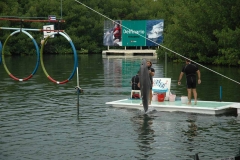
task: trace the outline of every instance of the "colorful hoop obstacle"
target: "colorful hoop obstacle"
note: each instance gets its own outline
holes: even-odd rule
[[[78,68],[78,63],[76,50],[74,45],[72,41],[69,36],[65,33],[61,32],[54,32],[48,36],[43,42],[42,47],[41,45],[40,57],[41,65],[44,72],[48,79],[53,82],[57,84],[62,84],[66,83],[70,80],[71,80],[74,75],[76,71],[77,66]],[[63,81],[59,81],[61,82],[55,80],[51,77],[50,77],[45,68],[43,61],[43,54],[44,46],[50,36],[55,35],[55,34],[59,34],[66,38],[69,42],[72,48],[72,50],[74,54],[74,67],[71,74],[69,78]]]
[[[6,71],[12,79],[16,80],[17,81],[26,81],[32,78],[32,77],[36,72],[38,68],[39,64],[39,60],[40,56],[39,52],[39,48],[35,40],[31,35],[32,34],[30,34],[24,30],[18,30],[13,32],[7,37],[7,38],[4,43],[3,45],[2,52],[2,59],[3,65]],[[35,46],[36,50],[37,60],[36,65],[33,71],[28,77],[21,79],[18,78],[11,74],[6,65],[4,55],[4,50],[8,40],[10,37],[17,33],[18,33],[21,32],[27,35],[33,42]]]
[[[1,42],[0,43],[0,65],[2,60],[5,69],[11,78],[17,81],[26,81],[33,77],[37,70],[39,65],[39,61],[41,61],[41,65],[44,72],[48,79],[53,82],[57,84],[62,84],[66,83],[71,80],[74,75],[76,71],[78,66],[78,62],[77,53],[74,45],[71,39],[68,35],[67,33],[61,31],[55,32],[54,32],[47,37],[43,42],[43,45],[41,45],[41,51],[40,53],[39,48],[35,40],[32,36],[30,36],[32,35],[25,30],[36,31],[42,31],[39,29],[29,29],[11,28],[3,28],[6,29],[17,29],[17,30],[10,34],[7,38],[2,47]],[[31,38],[34,44],[36,49],[37,59],[36,65],[33,72],[27,77],[22,79],[16,77],[12,74],[10,72],[7,67],[6,62],[5,64],[4,51],[5,47],[10,37],[19,32],[21,32],[25,34],[30,38]],[[74,54],[74,67],[71,74],[67,80],[61,81],[60,82],[55,80],[50,76],[49,75],[46,70],[43,61],[43,54],[44,46],[46,43],[49,37],[56,34],[59,34],[66,38],[69,42],[72,48],[72,50]]]
[[[66,83],[70,80],[71,80],[77,70],[78,72],[78,62],[76,50],[74,45],[70,37],[67,33],[64,32],[64,30],[48,30],[47,28],[47,31],[53,31],[53,33],[48,36],[43,42],[43,44],[41,47],[41,54],[40,54],[38,45],[37,44],[34,38],[27,32],[25,31],[44,31],[44,29],[21,28],[2,27],[0,27],[0,29],[12,30],[16,30],[8,36],[2,47],[1,41],[0,44],[0,65],[2,61],[4,66],[4,67],[9,76],[15,80],[20,81],[26,81],[30,79],[35,74],[37,70],[39,65],[39,61],[41,60],[41,65],[44,72],[48,79],[49,79],[53,82],[58,84],[62,84]],[[21,79],[18,78],[12,75],[9,71],[6,65],[4,57],[4,48],[9,38],[15,34],[21,32],[25,34],[32,39],[36,49],[37,58],[37,62],[34,70],[28,77]],[[69,78],[66,80],[60,82],[55,80],[49,76],[44,66],[43,59],[43,55],[44,45],[49,37],[56,34],[59,34],[66,38],[69,42],[72,48],[72,50],[74,54],[74,67],[72,72]],[[8,18],[0,18],[0,20],[14,21],[23,22],[47,22],[62,23],[66,21],[64,20],[40,20],[22,19],[16,18],[18,19]],[[79,82],[77,82],[77,83],[79,87]],[[77,77],[78,79],[78,74]]]

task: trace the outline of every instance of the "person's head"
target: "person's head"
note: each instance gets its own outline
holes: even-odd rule
[[[114,27],[120,27],[120,21],[115,21],[114,23]]]
[[[152,63],[149,59],[147,62],[147,66],[150,67],[152,66]]]
[[[186,64],[190,64],[191,61],[189,59],[185,59]]]

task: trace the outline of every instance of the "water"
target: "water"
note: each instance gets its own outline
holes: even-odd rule
[[[233,114],[216,116],[174,112],[156,112],[146,115],[137,110],[115,108],[105,105],[106,102],[130,97],[130,78],[137,72],[140,59],[114,58],[102,59],[101,55],[80,55],[79,60],[79,69],[80,85],[84,90],[84,94],[80,95],[80,114],[77,118],[77,95],[75,91],[76,81],[76,74],[69,83],[62,85],[57,85],[48,80],[40,67],[31,80],[24,82],[18,82],[11,79],[6,73],[2,64],[0,66],[0,113],[1,117],[0,126],[0,159],[7,160],[43,159],[48,160],[68,159],[73,160],[84,159],[95,160],[118,159],[122,160],[131,159],[148,159],[152,160],[165,159],[192,160],[194,154],[199,153],[199,158],[206,160],[235,156],[239,153],[240,143],[240,117]],[[202,75],[202,84],[198,86],[199,100],[219,100],[219,85],[223,87],[223,101],[239,102],[239,95],[240,85],[212,73],[204,68],[200,68]],[[61,82],[70,76],[73,66],[73,56],[44,56],[44,63],[49,76]],[[153,59],[153,66],[156,71],[155,77],[172,77],[171,89],[179,96],[186,95],[186,88],[182,85],[177,87],[177,81],[182,64],[168,63],[167,72],[163,61]],[[36,57],[6,57],[5,60],[10,73],[19,78],[27,77],[35,67]],[[215,70],[240,82],[238,68],[217,67],[209,66]]]

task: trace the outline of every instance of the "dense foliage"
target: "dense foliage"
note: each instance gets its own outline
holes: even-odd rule
[[[199,62],[224,65],[231,65],[240,66],[240,60],[240,0],[147,0],[78,0],[88,6],[87,7],[73,0],[7,0],[0,0],[0,16],[32,17],[45,17],[46,20],[49,15],[55,15],[60,19],[62,14],[62,18],[67,21],[63,24],[54,24],[57,28],[65,30],[73,41],[78,52],[87,50],[90,53],[99,53],[107,47],[103,47],[103,28],[104,22],[107,18],[95,12],[98,12],[112,19],[131,20],[164,19],[164,42],[162,45],[182,55]],[[68,44],[64,38],[57,37],[48,42],[48,51],[61,52],[66,53],[70,51]],[[33,52],[25,41],[26,38],[20,41],[18,36],[13,36],[7,44],[11,47],[11,52],[18,53],[24,47],[25,52],[29,53]],[[29,28],[40,28],[49,23],[35,23],[23,22],[21,27]],[[0,21],[0,27],[20,27],[20,22]],[[8,30],[0,30],[0,39],[3,43],[12,31]],[[181,58],[173,53],[167,51],[160,47],[158,52],[159,56],[164,55],[160,53],[168,52],[170,58],[176,59]],[[40,41],[41,33],[31,33],[40,45]],[[19,34],[20,37],[26,37],[26,35]],[[61,1],[62,3],[62,13],[61,10]],[[52,43],[55,47],[51,48]]]

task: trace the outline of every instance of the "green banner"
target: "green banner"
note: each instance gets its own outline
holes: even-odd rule
[[[122,45],[125,46],[146,46],[146,39],[145,41],[146,33],[146,21],[144,20],[134,21],[130,21],[131,20],[127,21],[122,21],[122,26],[123,24],[124,28],[122,28]]]
[[[104,21],[104,30],[103,45],[106,46],[157,46],[162,43],[163,43],[163,36],[164,20],[160,19],[158,20],[117,20],[113,22],[108,20]]]

